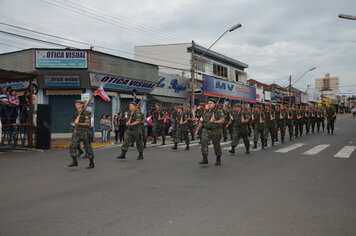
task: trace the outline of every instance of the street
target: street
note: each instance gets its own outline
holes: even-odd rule
[[[117,235],[121,236],[192,235],[323,235],[356,235],[356,229],[356,133],[356,118],[342,117],[336,123],[335,135],[328,135],[324,132],[307,135],[282,144],[278,142],[274,147],[269,146],[264,150],[258,149],[245,156],[241,140],[235,155],[229,153],[229,143],[222,143],[222,166],[214,166],[215,158],[212,147],[209,151],[209,166],[198,166],[201,157],[200,148],[196,140],[192,142],[190,151],[185,151],[183,143],[178,146],[178,151],[171,150],[172,145],[170,141],[164,146],[149,144],[144,153],[145,160],[137,161],[137,148],[130,148],[125,161],[114,158],[121,152],[118,145],[94,148],[96,168],[87,171],[88,160],[80,158],[78,168],[66,168],[70,161],[68,149],[59,149],[44,151],[21,151],[0,153],[0,236],[23,235],[29,236],[34,235]]]

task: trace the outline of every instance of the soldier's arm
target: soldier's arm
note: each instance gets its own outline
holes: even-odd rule
[[[201,128],[202,128],[203,124],[200,122],[197,126],[195,133],[196,136]]]

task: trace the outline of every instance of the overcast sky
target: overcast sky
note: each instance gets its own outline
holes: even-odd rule
[[[339,13],[356,15],[356,0],[300,0],[296,1],[276,0],[267,1],[259,0],[181,0],[177,1],[163,0],[134,0],[126,1],[104,0],[99,1],[89,0],[0,0],[0,21],[27,28],[118,50],[114,52],[98,48],[96,50],[104,51],[133,59],[133,46],[138,45],[185,42],[194,40],[201,45],[207,47],[228,28],[237,23],[241,23],[243,27],[227,35],[214,46],[214,50],[248,64],[247,72],[249,77],[266,83],[277,83],[287,86],[289,74],[294,80],[307,70],[315,66],[317,69],[309,73],[294,86],[305,90],[308,84],[314,86],[314,78],[322,77],[327,73],[340,77],[342,92],[356,93],[356,21],[342,20],[337,17]],[[33,47],[55,47],[0,34],[0,53]],[[0,30],[12,32],[78,47],[88,48],[87,46],[48,37],[0,25]],[[72,1],[80,5],[70,5]],[[107,20],[112,15],[115,19]]]

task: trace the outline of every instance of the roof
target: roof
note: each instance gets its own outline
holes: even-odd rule
[[[16,71],[6,70],[0,69],[0,81],[14,81],[18,80],[31,79],[35,78],[36,75],[31,73],[18,72]]]
[[[242,62],[232,58],[224,55],[220,53],[213,51],[199,45],[195,45],[194,50],[197,52],[199,52],[205,56],[206,56],[218,59],[222,61],[227,62],[230,64],[237,66],[237,67],[248,68],[248,65]],[[192,50],[192,47],[189,47],[188,50]],[[204,53],[205,51],[205,55]]]

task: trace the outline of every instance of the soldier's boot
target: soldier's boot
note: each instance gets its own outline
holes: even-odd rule
[[[144,159],[143,154],[143,152],[139,152],[139,157],[138,155],[137,160],[141,160]]]
[[[122,150],[121,153],[117,158],[118,159],[126,159],[126,153],[127,151],[126,150]]]
[[[155,138],[154,137],[152,144],[156,144],[157,143],[157,139]]]
[[[130,147],[134,147],[134,143],[132,143],[131,142]]]
[[[68,165],[68,167],[74,167],[78,166],[77,158],[73,158],[75,157],[71,158],[73,159],[71,164]]]
[[[164,138],[161,145],[166,145],[165,140]]]
[[[272,138],[272,146],[274,146],[274,140]]]
[[[249,147],[246,147],[246,149],[245,154],[249,154],[250,152]]]
[[[282,138],[281,141],[282,145],[284,142],[284,138]]]
[[[90,159],[89,166],[85,169],[91,169],[95,167],[93,160],[94,159]]]
[[[327,133],[328,134],[330,134],[330,130],[328,128]]]
[[[221,165],[221,156],[217,156],[216,158],[216,162],[215,165],[217,166]]]
[[[292,137],[291,135],[289,141],[292,141]]]
[[[278,142],[278,137],[275,137],[275,142]]]
[[[175,142],[173,147],[170,149],[177,150],[177,146],[178,144],[179,143]]]
[[[143,147],[146,148],[147,146],[146,147],[147,140],[144,140],[144,144]]]
[[[223,140],[225,141],[223,142],[227,142],[227,138],[225,136]]]
[[[233,154],[235,153],[235,150],[236,146],[231,146],[231,150],[228,151]]]
[[[79,154],[78,152],[78,157],[79,157],[85,152],[81,151],[83,150],[79,148],[78,150]]]
[[[207,155],[203,155],[203,159],[198,163],[202,165],[204,164],[208,164],[208,159]]]
[[[190,150],[189,144],[186,144],[186,146],[185,150]]]
[[[194,141],[194,135],[192,135],[192,141]]]
[[[257,142],[254,142],[254,145],[252,149],[257,149]]]

